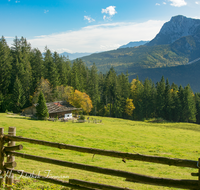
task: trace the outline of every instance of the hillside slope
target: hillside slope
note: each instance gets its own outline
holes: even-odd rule
[[[168,78],[170,83],[174,82],[175,84],[185,86],[188,84],[190,84],[191,88],[192,88],[193,92],[200,92],[200,84],[199,86],[200,77],[199,73],[200,69],[200,60],[196,62],[188,65],[183,65],[179,66],[162,68],[146,69],[141,70],[136,74],[131,74],[129,75],[129,79],[130,81],[135,78],[136,78],[137,74],[139,77],[139,79],[144,81],[147,77],[156,83],[156,82],[160,81],[162,76],[164,76],[165,79]]]
[[[189,59],[187,54],[183,54],[178,50],[174,48],[176,47],[173,48],[169,45],[164,45],[160,46],[156,46],[150,47],[146,46],[142,46],[130,48],[124,48],[105,52],[89,55],[91,56],[86,56],[81,58],[86,64],[89,68],[93,63],[95,63],[99,71],[104,73],[108,71],[111,67],[114,67],[117,72],[119,73],[128,71],[130,73],[135,72],[133,73],[137,73],[139,69],[148,68],[168,67],[171,66],[184,65],[188,63]]]

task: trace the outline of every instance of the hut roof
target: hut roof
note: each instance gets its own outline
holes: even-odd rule
[[[54,102],[46,103],[47,107],[49,113],[56,113],[68,111],[80,110],[82,108],[76,108],[74,107],[70,104],[65,101],[56,101],[58,102]],[[37,105],[38,104],[34,104],[35,108]]]

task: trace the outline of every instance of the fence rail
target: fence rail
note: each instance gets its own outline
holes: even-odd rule
[[[24,147],[21,145],[15,146],[14,143],[15,141],[20,142],[25,142],[47,146],[61,149],[65,149],[87,153],[96,154],[123,159],[132,160],[136,160],[146,162],[150,162],[181,167],[187,167],[192,168],[199,169],[198,165],[199,161],[181,159],[169,158],[155,156],[151,156],[138,154],[127,153],[90,148],[64,144],[45,141],[21,137],[17,136],[13,136],[12,129],[8,135],[3,135],[3,128],[0,128],[0,146],[1,150],[0,159],[0,169],[2,172],[2,177],[4,170],[11,173],[11,175],[15,174],[22,175],[30,175],[34,178],[35,176],[39,180],[45,181],[56,184],[76,189],[103,189],[116,190],[129,189],[115,186],[107,185],[84,181],[76,179],[69,179],[69,182],[63,181],[42,176],[40,176],[24,172],[23,173],[18,170],[12,169],[16,166],[16,162],[14,165],[14,157],[20,157],[26,159],[47,163],[83,170],[98,173],[125,178],[127,182],[131,182],[169,187],[173,187],[185,189],[191,189],[195,190],[200,189],[200,178],[197,180],[175,179],[163,178],[158,178],[134,173],[125,171],[111,169],[71,162],[66,161],[56,160],[55,159],[37,156],[16,152],[14,150],[20,150]],[[8,156],[7,163],[4,163],[4,154]],[[199,170],[198,173],[192,173],[192,176],[200,176],[200,172]],[[6,178],[6,184],[12,184],[12,181],[8,181],[11,179]],[[4,144],[7,142],[10,147],[4,147]],[[2,178],[0,182],[2,183]],[[11,168],[8,167],[11,166]]]
[[[41,145],[53,147],[61,149],[66,149],[80,152],[87,153],[95,154],[112,157],[125,159],[130,160],[134,160],[146,162],[150,162],[168,165],[172,166],[176,166],[193,168],[198,169],[198,161],[188,160],[184,159],[170,158],[165,157],[151,156],[139,154],[126,153],[114,151],[105,150],[92,148],[82,147],[78,146],[70,145],[59,143],[50,142],[41,140],[37,140],[18,136],[5,135],[4,137],[5,141],[10,141],[10,140],[14,141],[23,142],[27,142],[29,143]]]

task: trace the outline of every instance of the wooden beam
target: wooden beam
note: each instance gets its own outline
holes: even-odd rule
[[[148,176],[119,170],[117,170],[106,168],[99,167],[76,163],[66,161],[62,161],[49,158],[42,157],[25,154],[16,152],[7,152],[8,154],[19,157],[31,160],[39,161],[41,162],[53,164],[61,166],[73,168],[87,171],[104,174],[107,175],[115,176],[133,180],[136,182],[138,181],[141,183],[143,183],[152,184],[151,179],[153,179],[153,178]],[[162,182],[163,185],[164,183],[166,187],[174,187],[181,188],[183,187],[182,183],[184,184],[184,188],[187,189],[194,188],[198,187],[198,181],[196,180],[177,180],[179,181],[172,179],[167,179],[166,183]],[[170,180],[171,183],[169,184],[168,185],[169,180]],[[158,184],[157,183],[153,185],[160,185]],[[162,179],[163,181],[166,179],[162,178]]]
[[[56,179],[52,178],[47,178],[47,177],[34,174],[18,170],[10,169],[6,169],[7,172],[12,172],[10,173],[16,174],[18,175],[27,177],[36,179],[42,181],[51,183],[55,184],[60,185],[74,189],[83,190],[96,190],[91,188],[86,187],[82,187],[78,185],[70,184],[69,182]]]
[[[69,182],[70,184],[79,185],[83,186],[97,189],[110,190],[130,190],[132,189],[119,187],[108,185],[97,183],[90,182],[74,179],[69,179]]]
[[[3,138],[4,132],[4,128],[0,128],[0,189],[3,188],[4,173],[4,155],[3,150],[4,142]]]
[[[14,168],[18,165],[17,164],[14,160],[14,162],[10,162],[4,163],[4,168]]]
[[[16,146],[12,146],[8,147],[10,146],[4,147],[4,150],[3,148],[4,152],[10,151],[21,150],[23,149],[23,145],[18,145]]]
[[[8,176],[7,174],[5,184],[8,185],[7,188],[7,190],[12,190],[12,188],[10,187],[14,182],[14,176],[15,175],[11,174]],[[8,132],[9,135],[12,136],[16,136],[16,127],[9,127]],[[8,162],[13,162],[15,161],[15,157],[11,155],[7,155],[7,162],[10,163]],[[15,141],[11,140],[8,142],[8,146],[12,147],[15,146]],[[13,169],[12,167],[11,169]]]
[[[114,151],[103,150],[99,149],[89,148],[71,145],[64,144],[51,142],[46,141],[38,140],[27,138],[16,136],[4,135],[5,140],[21,141],[30,143],[48,146],[62,149],[66,149],[81,152],[95,154],[106,156],[114,157],[129,160],[136,160],[146,162],[150,162],[162,164],[169,165],[184,167],[194,168],[198,169],[197,164],[199,162],[192,160],[181,159],[171,158],[161,157],[155,156],[151,156],[139,154],[126,153]]]

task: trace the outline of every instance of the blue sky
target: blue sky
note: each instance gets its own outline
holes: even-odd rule
[[[122,45],[129,43],[130,41],[151,40],[157,34],[164,23],[170,20],[171,16],[182,15],[193,18],[200,18],[200,0],[0,0],[0,14],[1,22],[0,35],[3,35],[6,39],[8,44],[11,45],[15,36],[19,37],[24,36],[31,44],[32,48],[39,48],[42,52],[46,46],[52,51],[56,51],[59,53],[66,51],[71,53],[78,52],[97,52],[115,49]]]

